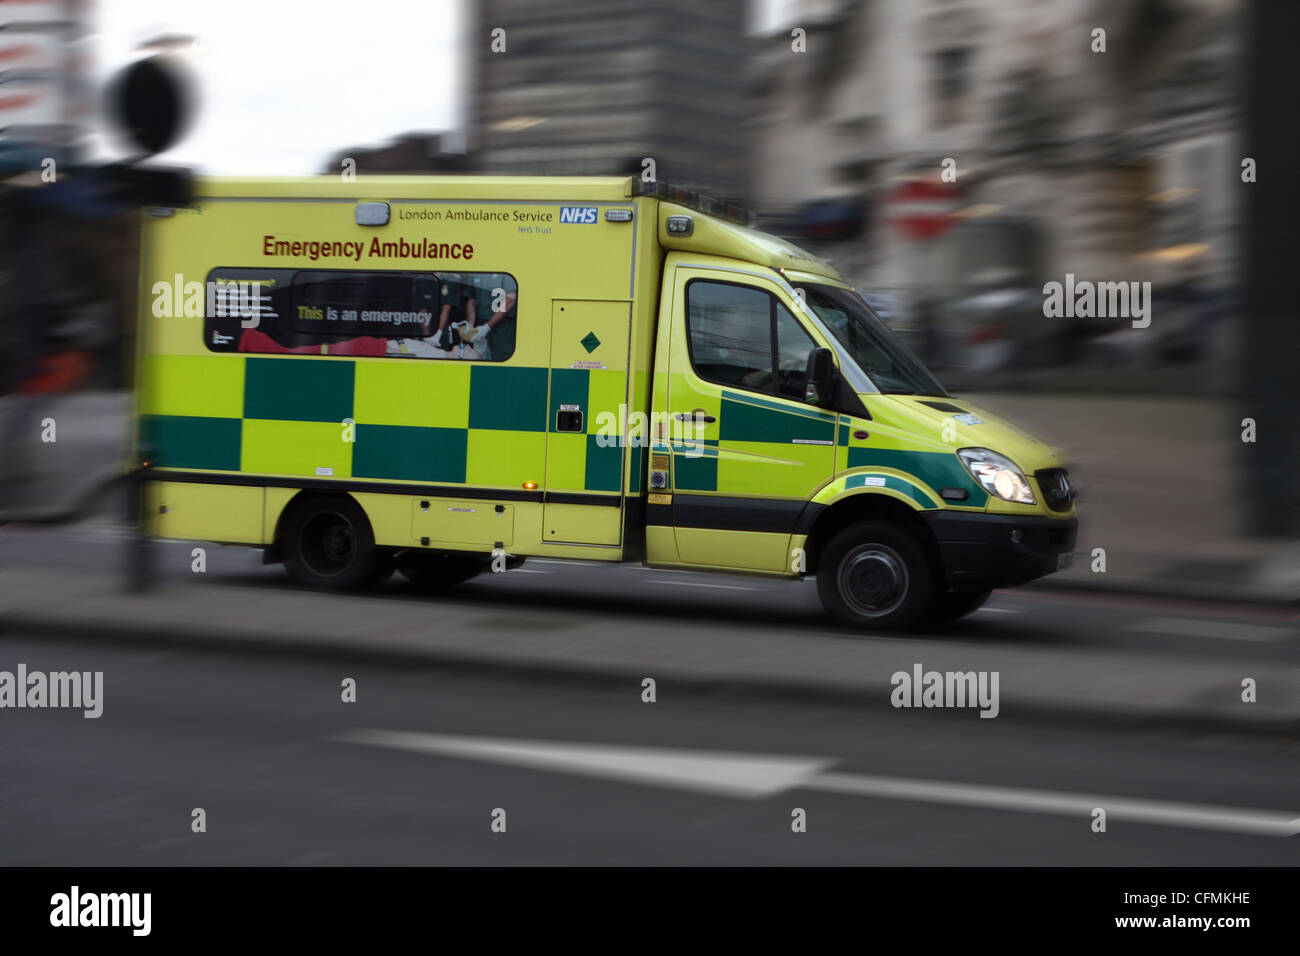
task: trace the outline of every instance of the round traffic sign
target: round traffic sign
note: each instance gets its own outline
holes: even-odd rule
[[[961,193],[956,184],[941,181],[937,179],[915,179],[905,182],[892,191],[886,200],[886,216],[905,238],[912,240],[933,239],[950,229],[956,221],[953,215],[961,205]]]

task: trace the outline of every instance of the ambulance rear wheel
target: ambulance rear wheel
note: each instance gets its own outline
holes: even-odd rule
[[[844,528],[830,540],[820,558],[816,577],[819,596],[826,611],[838,622],[863,629],[908,629],[922,622],[930,612],[936,600],[935,573],[924,549],[906,530],[885,521],[865,521]]]
[[[478,575],[484,568],[488,559],[485,555],[468,552],[449,552],[407,551],[397,557],[397,570],[409,581],[419,589],[432,592],[445,591]]]
[[[298,583],[317,588],[341,590],[363,588],[372,585],[382,574],[382,559],[375,546],[372,529],[364,510],[348,496],[317,496],[299,502],[286,518],[283,539],[284,563],[290,577]]]

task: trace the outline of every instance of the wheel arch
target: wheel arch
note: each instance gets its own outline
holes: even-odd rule
[[[907,529],[921,545],[931,562],[939,580],[943,580],[943,567],[936,538],[918,507],[902,495],[889,489],[853,492],[843,495],[826,506],[815,519],[804,543],[808,574],[816,574],[824,548],[839,530],[859,521],[876,520],[886,521]]]
[[[284,545],[283,537],[288,519],[298,510],[308,505],[311,501],[326,498],[346,498],[358,507],[369,523],[369,513],[354,496],[345,491],[332,491],[300,489],[281,504],[274,518],[274,529],[264,550],[263,557],[264,564],[283,561]],[[265,515],[269,522],[271,514]]]

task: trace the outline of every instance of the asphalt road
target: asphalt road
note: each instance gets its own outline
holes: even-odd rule
[[[612,686],[454,677],[430,670],[230,656],[191,650],[162,651],[0,636],[0,661],[49,670],[103,671],[103,716],[93,720],[69,710],[0,710],[0,864],[158,864],[1295,864],[1299,839],[1235,832],[1232,825],[1123,820],[1118,808],[1105,833],[1093,833],[1086,811],[1012,808],[1016,795],[1045,791],[1105,807],[1134,799],[1300,815],[1297,743],[1061,729],[999,719],[803,705],[659,688],[657,702],[644,703],[638,684]],[[824,761],[810,781],[744,793],[756,774],[710,751]],[[956,800],[827,790],[827,779],[936,781],[954,785]],[[670,783],[649,785],[627,768],[646,755],[670,763]],[[582,749],[558,767],[529,749],[557,741]],[[394,731],[432,736],[434,753],[396,748]],[[983,785],[1010,789],[987,806],[962,798]],[[356,680],[356,702],[343,703],[340,687],[347,676]],[[207,832],[191,832],[192,809],[206,811]],[[794,809],[806,811],[807,832],[791,832]],[[482,737],[515,741],[485,756]],[[493,812],[505,810],[505,832],[492,832]],[[716,779],[730,780],[742,792],[717,792]],[[700,779],[692,754],[715,772]],[[593,743],[621,749],[616,753],[588,751]],[[362,729],[386,733],[356,743]]]

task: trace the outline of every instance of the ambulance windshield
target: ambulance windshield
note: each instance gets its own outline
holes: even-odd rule
[[[878,391],[887,394],[904,394],[934,396],[949,395],[912,351],[896,337],[858,294],[849,290],[817,284],[803,284],[796,287],[803,293],[806,304]]]

